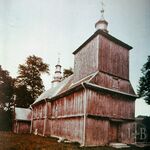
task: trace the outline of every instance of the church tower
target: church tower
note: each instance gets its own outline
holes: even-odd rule
[[[52,83],[52,87],[56,87],[59,82],[61,82],[62,77],[61,72],[60,58],[58,58],[58,61],[55,67],[55,71],[53,79],[51,83]]]
[[[129,52],[132,48],[132,47],[116,38],[109,34],[107,29],[108,23],[104,18],[104,5],[102,2],[101,18],[95,25],[96,30],[94,34],[88,39],[77,49],[73,52],[75,60],[74,67],[74,82],[77,82],[93,74],[97,73],[95,82],[93,83],[107,88],[108,88],[122,92],[125,92],[129,94],[135,94],[129,80]]]

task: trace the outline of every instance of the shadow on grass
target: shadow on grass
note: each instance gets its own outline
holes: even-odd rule
[[[46,137],[37,136],[30,134],[16,134],[9,132],[0,132],[0,150],[115,150],[115,148],[109,147],[85,147],[80,147],[78,143],[71,143],[73,144],[67,143],[58,143],[56,138]],[[123,150],[141,150],[144,148],[138,148],[134,146],[133,146],[129,148],[124,148]],[[150,148],[147,148],[147,150],[150,150]],[[123,149],[120,149],[118,150],[122,150]],[[143,149],[146,150],[146,148]]]

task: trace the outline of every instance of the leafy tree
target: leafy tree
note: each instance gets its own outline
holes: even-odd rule
[[[71,67],[68,69],[64,69],[63,72],[63,79],[67,78],[68,77],[73,74],[73,69]]]
[[[17,107],[29,108],[27,107],[31,106],[29,105],[33,103],[33,98],[31,96],[30,90],[29,92],[26,85],[19,85],[19,86],[15,88],[15,94],[17,97],[16,96],[16,101],[15,102]]]
[[[14,85],[14,79],[10,76],[8,71],[7,70],[3,70],[1,66],[0,67],[0,109],[3,110],[10,110],[12,105],[13,105],[13,97],[14,87],[13,89]]]
[[[19,75],[15,83],[16,89],[16,102],[17,106],[24,107],[29,107],[29,105],[33,103],[38,96],[44,91],[44,87],[43,82],[41,78],[42,73],[48,73],[49,75],[49,68],[48,64],[44,63],[42,59],[43,58],[38,57],[34,55],[33,56],[29,56],[26,61],[25,64],[21,65],[19,65]]]
[[[137,90],[139,97],[144,97],[144,99],[146,102],[146,103],[150,105],[150,57],[149,55],[147,61],[143,66],[143,67],[141,71],[142,71],[142,77],[140,77],[138,91]]]
[[[144,118],[143,121],[142,121],[146,128],[147,134],[147,142],[150,142],[150,116],[149,118],[148,116]]]
[[[10,76],[8,71],[7,70],[3,70],[1,66],[0,67],[0,130],[5,131],[3,130],[7,131],[5,130],[11,130],[12,126],[12,107],[14,103],[13,102],[14,85],[14,79]]]

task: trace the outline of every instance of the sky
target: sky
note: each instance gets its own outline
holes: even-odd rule
[[[95,32],[95,23],[100,19],[101,1],[99,0],[0,0],[0,64],[2,68],[9,71],[12,77],[16,77],[18,73],[18,65],[23,64],[28,56],[33,54],[37,56],[42,57],[44,62],[50,65],[50,75],[44,75],[42,76],[46,89],[51,88],[51,80],[53,76],[54,68],[58,59],[58,53],[60,53],[60,60],[63,68],[74,67],[74,57],[72,53],[77,48]],[[132,46],[134,48],[130,52],[130,80],[135,91],[137,90],[138,82],[141,75],[141,69],[143,65],[147,60],[148,55],[150,55],[150,50],[149,46],[150,38],[150,0],[104,0],[105,8],[104,6],[105,11],[104,15],[109,24],[108,25],[109,34]],[[136,108],[135,115],[150,115],[150,107],[141,99],[136,100]]]

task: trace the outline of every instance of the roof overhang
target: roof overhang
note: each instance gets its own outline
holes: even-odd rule
[[[84,83],[85,87],[89,88],[93,90],[99,91],[103,91],[109,93],[113,93],[125,96],[136,99],[137,98],[139,98],[135,95],[123,92],[116,90],[115,90],[108,88],[97,85],[96,84],[88,83],[84,82],[86,83]]]
[[[111,94],[114,93],[112,94],[117,94],[128,97],[132,98],[134,100],[137,98],[139,98],[135,95],[123,92],[116,90],[115,90],[108,88],[104,87],[94,84],[86,82],[83,82],[79,84],[75,86],[74,86],[67,90],[61,93],[60,93],[57,95],[48,99],[49,98],[45,99],[44,99],[40,101],[33,105],[37,105],[44,102],[48,102],[56,100],[59,98],[63,97],[72,93],[80,90],[86,88],[91,89],[97,91],[106,92]]]

